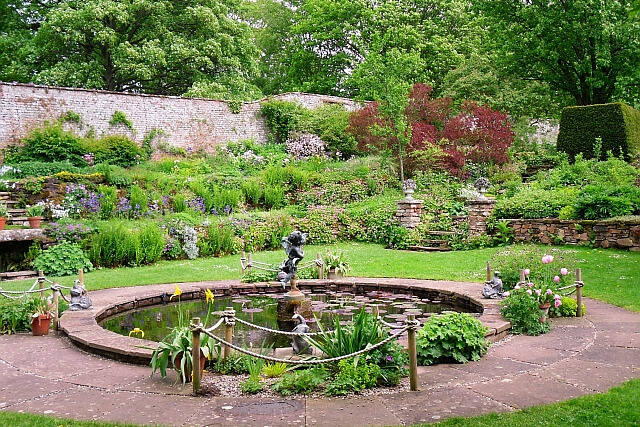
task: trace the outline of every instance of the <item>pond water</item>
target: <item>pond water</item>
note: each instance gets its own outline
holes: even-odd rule
[[[466,311],[458,307],[454,307],[414,296],[389,292],[376,291],[365,295],[357,295],[341,292],[329,292],[321,294],[305,294],[311,300],[314,314],[325,330],[332,328],[336,316],[344,323],[350,322],[353,314],[357,313],[363,306],[370,313],[373,305],[377,305],[384,320],[401,328],[408,314],[413,314],[423,323],[430,314],[449,310]],[[101,323],[104,328],[122,335],[127,335],[136,328],[142,329],[145,334],[144,338],[153,341],[161,341],[169,332],[172,327],[179,325],[181,316],[184,324],[188,324],[191,318],[199,316],[204,323],[207,316],[207,303],[203,300],[199,300],[149,307],[124,313],[106,320]],[[206,327],[213,325],[220,318],[212,312],[221,311],[233,306],[238,318],[270,329],[289,331],[295,326],[294,322],[277,322],[277,303],[282,294],[251,294],[233,297],[216,297]],[[236,322],[234,329],[234,344],[257,348],[264,346],[279,348],[291,346],[291,338],[255,329]],[[306,319],[313,331],[318,329],[315,319]],[[215,330],[217,336],[224,337],[224,325]]]

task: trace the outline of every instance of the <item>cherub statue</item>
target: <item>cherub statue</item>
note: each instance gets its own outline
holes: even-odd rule
[[[303,337],[299,335],[294,335],[292,342],[292,346],[294,354],[310,354],[312,350],[309,344],[305,341]],[[306,323],[306,321],[302,315],[297,313],[293,315],[292,319],[297,319],[301,322],[293,328],[292,332],[299,333],[309,333],[311,329]]]
[[[286,283],[291,281],[291,280],[296,274],[299,261],[303,259],[304,254],[302,246],[306,241],[306,234],[297,230],[292,232],[289,236],[282,238],[282,245],[284,248],[288,258],[282,262],[277,278],[281,283],[284,289],[286,287]]]
[[[75,311],[83,309],[88,309],[92,307],[92,301],[88,296],[87,291],[83,285],[81,284],[80,280],[76,279],[73,286],[70,291],[71,299],[69,306],[69,310]]]
[[[495,271],[491,281],[486,282],[481,295],[485,298],[489,298],[494,299],[502,297],[503,289],[502,279],[500,277],[500,271]]]

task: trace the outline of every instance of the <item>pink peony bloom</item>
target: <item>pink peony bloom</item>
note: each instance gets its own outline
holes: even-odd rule
[[[524,269],[524,272],[525,276],[529,276],[530,274],[530,270],[528,269]]]
[[[543,292],[539,289],[535,289],[535,292],[537,296],[540,296],[542,293]]]
[[[527,289],[527,291],[526,292],[530,295],[534,294],[533,293],[531,289]]]
[[[560,299],[556,299],[554,303],[555,308],[557,308],[562,305],[562,303]]]
[[[566,276],[568,274],[568,270],[566,268],[562,268],[560,271],[560,272],[562,276]]]
[[[560,281],[560,277],[556,275],[553,280],[556,284],[557,283]]]
[[[554,292],[550,289],[547,289],[546,294],[548,295],[550,295]]]
[[[504,291],[502,295],[505,297],[509,297],[510,296],[510,292],[508,291],[505,292]]]
[[[554,295],[554,299],[559,300],[562,298],[560,295],[556,294]]]
[[[547,264],[553,261],[554,257],[551,255],[544,255],[542,259],[543,264]]]
[[[513,288],[516,289],[520,289],[520,287],[521,286],[517,285]]]
[[[530,282],[526,284],[529,286],[527,287],[533,287],[534,285],[534,283]]]

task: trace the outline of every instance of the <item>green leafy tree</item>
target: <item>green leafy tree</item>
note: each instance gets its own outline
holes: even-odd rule
[[[40,83],[67,86],[173,95],[180,95],[190,91],[195,96],[208,94],[232,99],[248,87],[247,83],[256,71],[258,51],[252,43],[250,27],[233,16],[240,5],[239,0],[176,0],[172,1],[134,0],[121,1],[109,0],[70,0],[61,2],[49,11],[35,38],[38,55],[36,62],[40,70],[33,80]]]
[[[585,105],[606,103],[618,98],[632,98],[639,77],[637,65],[640,61],[640,51],[637,47],[640,37],[640,23],[629,19],[630,0],[578,0],[548,1],[480,0],[474,3],[482,15],[486,16],[489,30],[496,50],[501,51],[501,58],[510,73],[529,79],[546,82],[554,89],[570,94],[578,105]]]

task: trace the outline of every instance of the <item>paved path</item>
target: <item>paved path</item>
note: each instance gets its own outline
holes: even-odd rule
[[[350,426],[407,425],[424,422],[433,422],[454,416],[470,416],[494,412],[505,412],[604,391],[627,380],[640,377],[640,315],[600,302],[586,299],[587,316],[579,319],[554,319],[552,332],[539,337],[512,336],[494,345],[481,361],[460,365],[448,364],[419,368],[420,391],[348,399],[336,398],[260,399],[256,398],[190,397],[190,387],[172,386],[173,377],[163,380],[158,376],[149,379],[150,368],[117,362],[86,353],[71,345],[68,339],[53,335],[39,337],[23,334],[0,337],[0,410],[44,414],[67,418],[181,426]]]

